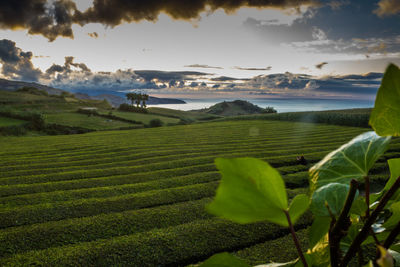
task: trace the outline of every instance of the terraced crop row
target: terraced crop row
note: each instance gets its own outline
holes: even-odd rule
[[[257,157],[268,161],[280,171],[290,189],[287,194],[292,197],[298,193],[307,191],[308,168],[328,153],[367,129],[327,125],[259,120],[255,121],[231,121],[113,132],[100,132],[70,136],[36,137],[0,137],[0,266],[39,264],[47,266],[129,265],[134,266],[180,266],[201,261],[218,251],[237,251],[237,255],[246,259],[249,263],[264,262],[266,254],[276,261],[274,252],[286,251],[287,258],[295,257],[294,251],[281,241],[287,239],[287,229],[264,223],[240,225],[216,218],[207,213],[204,208],[214,195],[220,177],[213,163],[215,157]],[[400,156],[400,142],[394,139],[390,149],[374,168],[371,177],[376,185],[382,184],[388,177],[385,159]],[[306,242],[305,228],[313,221],[307,213],[297,224],[302,242]],[[308,162],[308,166],[300,165],[296,160],[297,155],[304,155]],[[269,252],[259,253],[261,248]]]

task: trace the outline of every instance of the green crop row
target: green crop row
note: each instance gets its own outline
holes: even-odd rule
[[[247,129],[245,125],[231,125],[235,128],[241,127],[240,134],[232,133],[232,128],[228,128],[220,132],[219,136],[214,134],[218,129],[206,135],[204,139],[198,137],[199,133],[195,131],[191,132],[186,128],[173,127],[177,132],[176,136],[171,136],[171,134],[157,129],[152,132],[145,131],[146,129],[130,132],[118,132],[106,137],[110,144],[117,142],[122,147],[132,147],[133,143],[126,141],[121,141],[121,139],[131,140],[133,137],[135,140],[134,147],[152,148],[168,146],[173,143],[179,140],[179,145],[192,144],[194,140],[198,145],[209,144],[211,140],[220,140],[224,143],[231,140],[244,139],[273,139],[280,141],[301,137],[303,139],[310,135],[333,135],[338,132],[346,132],[349,134],[361,133],[363,129],[353,128],[322,127],[314,126],[314,128],[303,129],[292,126],[284,128],[273,133],[272,128],[266,128],[264,123],[254,123],[254,127],[249,125]],[[12,153],[0,153],[8,158],[13,155],[18,156],[29,153],[31,158],[37,157],[50,156],[54,153],[59,155],[59,149],[63,150],[68,155],[73,155],[81,152],[85,153],[91,150],[97,150],[102,147],[107,148],[101,140],[105,140],[102,137],[97,145],[97,140],[101,135],[88,134],[83,137],[79,136],[73,136],[66,145],[60,144],[61,139],[66,138],[53,137],[56,139],[51,139],[48,137],[39,137],[40,140],[32,140],[32,138],[26,138],[26,146],[21,147],[16,138],[10,139],[6,146],[13,146]],[[253,137],[249,136],[249,128],[258,128],[259,136]],[[140,143],[140,136],[143,134],[147,136],[146,141],[148,142]],[[275,122],[273,127],[279,126],[282,122]],[[38,146],[34,141],[41,141],[42,146]],[[53,142],[57,142],[57,148],[51,145]],[[207,127],[204,125],[200,131],[205,131]],[[217,142],[211,141],[211,144],[217,144],[222,142]],[[148,140],[153,140],[149,144]],[[321,130],[320,134],[317,129]],[[74,150],[69,149],[80,148]]]
[[[244,225],[237,224],[218,219],[201,220],[177,226],[154,230],[146,232],[109,239],[105,239],[91,242],[84,242],[74,245],[58,247],[18,254],[0,259],[0,265],[4,266],[19,265],[66,266],[111,266],[115,265],[124,266],[180,266],[205,259],[209,256],[219,251],[234,250],[283,236],[288,233],[287,229],[271,224],[259,223]],[[299,220],[296,228],[301,229],[307,226],[312,222],[309,214]]]
[[[56,203],[49,203],[34,205],[29,205],[21,207],[5,209],[0,212],[0,228],[4,228],[23,225],[46,222],[47,221],[56,221],[71,218],[83,217],[96,215],[102,213],[119,212],[127,210],[146,208],[151,207],[199,199],[214,196],[217,185],[216,181],[211,183],[199,184],[189,186],[157,190],[134,194],[128,194],[121,196],[105,198],[97,198],[85,199]]]
[[[234,154],[238,155],[242,154],[245,155],[254,154],[257,152],[263,152],[263,155],[273,157],[276,155],[287,155],[294,154],[294,156],[301,154],[309,153],[317,151],[321,151],[320,147],[316,147],[315,145],[303,145],[300,147],[294,147],[286,149],[282,149],[282,147],[278,147],[275,149],[266,149],[263,147],[245,147],[240,149],[237,147],[233,150],[219,148],[215,148],[212,150],[202,151],[194,153],[176,153],[168,155],[156,156],[145,158],[124,161],[117,158],[112,160],[111,159],[106,163],[101,163],[89,165],[86,163],[82,162],[77,165],[69,167],[46,168],[36,169],[32,169],[29,165],[25,165],[26,169],[11,171],[4,171],[0,174],[0,178],[10,178],[16,176],[26,176],[39,175],[43,173],[48,174],[66,172],[78,171],[82,169],[82,166],[85,166],[85,172],[94,169],[98,171],[101,171],[117,167],[135,166],[142,165],[146,165],[168,161],[184,159],[190,158],[192,160],[196,160],[196,158],[209,157],[215,157],[223,155]],[[329,143],[324,146],[324,151],[328,152],[329,150],[337,147],[341,143]]]
[[[210,202],[211,198],[204,198],[204,199],[157,207],[145,209],[120,212],[115,212],[88,217],[69,219],[58,221],[52,221],[39,224],[30,225],[10,228],[0,231],[0,257],[10,254],[20,253],[25,251],[43,249],[51,247],[90,241],[141,232],[156,228],[162,228],[198,220],[212,218],[204,209],[206,204]],[[293,198],[296,194],[305,192],[305,189],[288,190],[288,198]]]
[[[311,144],[320,145],[321,143],[330,142],[341,143],[349,140],[353,135],[349,133],[329,133],[329,139],[326,138],[326,134],[319,136],[315,136],[311,135],[306,138],[287,139],[283,144],[281,139],[280,141],[273,138],[261,140],[252,140],[239,138],[229,143],[225,140],[217,144],[216,143],[212,144],[208,143],[203,145],[196,144],[196,146],[179,143],[173,144],[163,147],[150,147],[142,148],[137,146],[128,149],[120,144],[114,145],[111,151],[98,151],[92,147],[93,152],[89,152],[85,150],[78,150],[79,153],[73,156],[69,154],[65,155],[62,150],[55,154],[43,156],[45,155],[37,156],[37,160],[35,162],[33,153],[28,152],[23,155],[17,155],[13,162],[13,158],[10,154],[1,164],[3,167],[8,166],[12,166],[16,167],[16,165],[23,166],[28,164],[30,165],[40,163],[51,163],[49,160],[55,158],[55,162],[93,160],[93,155],[97,160],[98,158],[105,159],[117,158],[120,156],[132,156],[132,154],[137,154],[138,159],[145,157],[150,153],[154,155],[154,151],[170,150],[167,153],[173,150],[182,150],[182,148],[189,148],[189,150],[198,149],[211,149],[216,147],[237,148],[239,144],[244,147],[251,145],[256,146],[263,146],[269,149],[285,146],[286,147],[295,146],[305,144]]]
[[[252,266],[275,262],[275,263],[284,262],[288,262],[298,258],[298,254],[296,249],[293,243],[293,237],[290,235],[286,235],[286,236],[255,245],[235,252],[233,254],[242,259],[250,265]],[[299,241],[301,247],[305,250],[308,246],[308,229],[304,229],[296,232],[297,237]]]
[[[219,180],[220,176],[217,172],[202,172],[193,174],[164,179],[131,184],[112,186],[88,188],[71,190],[61,190],[49,192],[38,193],[18,195],[0,198],[0,211],[1,209],[27,205],[34,205],[44,203],[51,203],[90,198],[105,198],[128,194],[138,193],[147,191],[164,189],[184,186],[205,183]]]

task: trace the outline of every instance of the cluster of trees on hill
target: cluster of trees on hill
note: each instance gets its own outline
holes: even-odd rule
[[[146,106],[146,102],[149,98],[149,95],[145,94],[137,93],[130,93],[126,94],[126,96],[129,101],[131,101],[132,105],[136,104],[137,107],[139,107],[139,105],[143,108],[147,107]]]

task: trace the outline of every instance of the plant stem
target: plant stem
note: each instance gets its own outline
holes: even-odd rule
[[[334,225],[329,233],[329,243],[330,247],[331,263],[332,267],[336,267],[339,266],[339,261],[341,256],[340,249],[340,241],[343,236],[343,231],[347,230],[349,226],[348,220],[348,215],[356,194],[359,185],[357,181],[353,179],[350,184],[350,188],[348,193],[346,199],[343,209],[340,214],[338,219]]]
[[[299,242],[297,237],[292,223],[288,211],[284,210],[284,212],[287,218],[292,237],[298,252],[300,258],[302,262],[304,267],[308,267],[307,261],[306,260],[304,256]]]
[[[366,214],[366,218],[368,218],[370,214],[370,181],[369,176],[366,176],[365,179],[365,194],[367,209]]]
[[[342,261],[340,265],[342,267],[348,266],[348,264],[355,255],[359,248],[362,242],[367,238],[370,228],[377,218],[379,214],[384,208],[389,200],[400,186],[400,175],[391,187],[385,194],[379,202],[379,203],[365,223],[363,227],[353,241],[350,247]]]
[[[387,238],[384,243],[384,246],[387,250],[393,244],[396,239],[396,238],[400,233],[400,221],[393,230],[392,230]]]

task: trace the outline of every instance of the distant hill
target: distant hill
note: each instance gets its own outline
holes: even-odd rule
[[[224,116],[228,116],[245,115],[254,114],[267,113],[266,109],[262,108],[247,101],[240,100],[236,100],[234,101],[228,102],[226,101],[218,103],[206,109],[198,110],[201,112],[217,115]]]
[[[23,87],[33,87],[45,91],[50,95],[61,95],[65,90],[59,89],[36,83],[28,82],[15,81],[4,79],[0,79],[0,90],[15,91]],[[92,96],[85,93],[79,92],[75,92],[74,94],[76,98],[84,100],[102,100],[106,99],[112,106],[117,107],[123,103],[127,103],[127,99],[123,97],[116,94],[112,94],[112,92],[108,93],[102,93],[98,95]],[[186,102],[182,100],[178,99],[166,98],[159,98],[150,96],[147,102],[148,105],[169,104],[185,104]]]
[[[1,90],[14,91],[18,90],[19,88],[26,87],[34,87],[41,90],[46,91],[48,94],[53,95],[59,95],[64,91],[60,89],[58,89],[40,84],[31,82],[13,81],[12,80],[0,79],[0,88]]]

